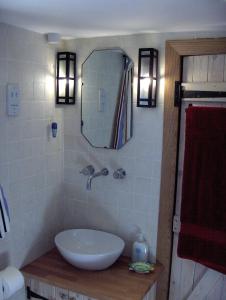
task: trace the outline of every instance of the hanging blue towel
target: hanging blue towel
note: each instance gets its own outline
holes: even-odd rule
[[[9,209],[6,198],[4,194],[4,192],[2,187],[0,184],[0,238],[4,238],[6,233],[10,231],[10,220]]]

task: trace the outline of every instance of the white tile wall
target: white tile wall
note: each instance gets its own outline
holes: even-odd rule
[[[97,228],[117,233],[127,241],[126,253],[130,253],[134,224],[140,225],[150,245],[152,255],[156,254],[161,158],[164,74],[164,46],[166,39],[172,39],[197,37],[197,33],[177,34],[155,34],[75,40],[67,43],[67,48],[77,53],[78,63],[78,83],[81,83],[81,64],[94,48],[121,47],[135,61],[135,73],[134,86],[136,86],[138,47],[157,47],[160,52],[160,89],[157,109],[143,109],[135,107],[136,87],[134,91],[134,138],[120,151],[93,149],[80,134],[80,85],[78,89],[78,100],[75,106],[68,108],[55,108],[54,87],[55,49],[47,45],[44,36],[0,23],[0,182],[5,189],[12,215],[11,233],[4,240],[0,240],[0,269],[9,264],[20,266],[40,255],[52,246],[54,234],[61,229],[63,220],[64,228],[83,227]],[[19,83],[21,91],[21,112],[18,117],[10,118],[6,116],[5,89],[8,82]],[[90,162],[98,169],[105,166],[110,169],[109,177],[94,179],[92,192],[87,192],[85,188],[86,180],[78,171]],[[51,119],[57,120],[59,124],[58,138],[54,140],[49,137],[48,125]],[[124,167],[128,175],[124,181],[113,180],[112,173],[117,167]],[[216,33],[203,33],[198,36],[208,37],[216,36]],[[22,294],[17,294],[12,300],[24,299]],[[64,175],[64,186],[60,185]],[[62,193],[66,196],[60,202]],[[217,35],[226,36],[225,32]],[[65,164],[63,176],[63,163]]]
[[[181,33],[147,34],[72,40],[66,43],[67,49],[76,52],[77,56],[78,89],[76,106],[64,109],[64,144],[65,150],[64,154],[65,210],[65,227],[92,227],[109,231],[117,234],[126,240],[126,253],[130,254],[134,228],[135,224],[141,227],[148,241],[151,251],[151,258],[156,255],[158,219],[162,145],[163,109],[164,74],[164,58],[165,40],[170,39],[179,39],[188,38],[226,36],[226,32],[216,33]],[[121,47],[133,60],[135,65],[134,72],[134,136],[130,142],[118,151],[92,148],[80,134],[80,117],[81,95],[80,91],[81,77],[81,65],[94,49],[112,48]],[[159,73],[159,92],[157,108],[153,109],[137,108],[136,103],[137,69],[138,48],[153,47],[158,49],[160,54]],[[109,168],[110,176],[94,179],[91,193],[85,189],[86,179],[78,171],[90,163],[98,170],[103,167]],[[112,176],[113,171],[122,166],[128,172],[125,181],[114,180]]]
[[[38,34],[11,26],[0,24],[0,182],[5,190],[11,212],[11,231],[4,240],[0,240],[0,269],[9,264],[19,267],[45,252],[52,247],[54,235],[61,229],[62,219],[60,215],[61,208],[62,180],[63,170],[62,166],[63,144],[62,134],[63,130],[62,110],[55,108],[54,85],[54,77],[55,49],[47,44],[43,35]],[[21,91],[21,110],[18,117],[8,117],[6,113],[6,83],[18,83]],[[48,127],[51,119],[57,120],[59,127],[58,136],[55,140],[49,137]],[[13,300],[24,299],[22,292],[13,297]]]
[[[64,157],[64,176],[66,197],[65,202],[65,227],[87,227],[105,230],[118,234],[126,241],[126,254],[130,254],[131,244],[134,237],[135,225],[140,226],[148,241],[151,249],[152,257],[156,255],[156,244],[160,181],[161,156],[162,134],[163,97],[162,88],[159,95],[158,106],[155,110],[136,108],[136,87],[134,91],[134,136],[130,142],[118,151],[92,148],[80,134],[80,87],[78,87],[78,100],[75,107],[68,109],[64,108],[64,144],[65,148]],[[81,65],[92,50],[97,48],[112,47],[120,47],[132,58],[135,64],[135,78],[137,74],[138,47],[157,47],[160,51],[161,60],[164,54],[164,44],[153,45],[150,34],[147,39],[141,37],[141,44],[139,36],[86,39],[75,40],[67,43],[67,48],[77,53],[78,78],[81,74]],[[81,168],[90,163],[94,165],[97,170],[106,166],[110,172],[110,176],[93,179],[92,191],[86,191],[86,178],[78,173]],[[113,171],[122,166],[127,172],[126,178],[122,181],[113,179]],[[163,74],[162,66],[159,74]]]

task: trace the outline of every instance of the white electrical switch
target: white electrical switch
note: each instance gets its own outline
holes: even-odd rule
[[[7,87],[7,112],[9,116],[16,116],[19,114],[20,104],[20,94],[19,85],[17,84],[8,84]]]

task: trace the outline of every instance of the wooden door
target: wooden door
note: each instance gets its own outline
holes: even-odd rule
[[[181,112],[181,122],[179,158],[178,167],[177,187],[176,208],[175,213],[173,246],[172,265],[170,283],[170,300],[203,300],[226,300],[226,277],[220,273],[187,259],[182,259],[177,256],[177,248],[179,227],[180,227],[179,221],[181,201],[181,194],[183,170],[184,151],[185,135],[185,110],[189,103],[190,102],[183,102]],[[226,90],[226,55],[219,55],[188,56],[183,59],[183,82],[193,87],[192,89],[206,90],[204,89]],[[210,98],[203,101],[196,99],[192,102],[194,105],[195,101],[198,105],[217,106],[222,106],[226,107],[226,101],[224,104],[217,102],[223,99],[213,99],[209,102]]]

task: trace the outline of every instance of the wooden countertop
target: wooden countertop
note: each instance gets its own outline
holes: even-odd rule
[[[128,268],[129,259],[125,257],[121,257],[115,264],[106,270],[100,271],[88,271],[75,268],[64,260],[56,249],[54,249],[21,269],[26,277],[31,277],[55,286],[69,290],[95,298],[99,300],[142,300],[145,295],[156,281],[163,270],[163,266],[159,263],[157,263],[154,272],[147,274],[139,274],[129,271]]]

